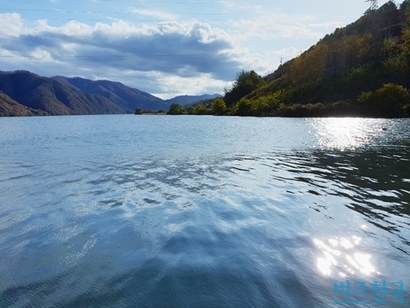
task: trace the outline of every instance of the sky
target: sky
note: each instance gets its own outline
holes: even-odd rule
[[[42,76],[77,76],[93,80],[106,79],[119,82],[165,99],[180,95],[223,94],[224,89],[229,89],[239,72],[253,70],[263,76],[276,70],[280,63],[288,61],[315,44],[327,34],[356,20],[369,8],[370,3],[363,0],[260,1],[200,0],[187,1],[145,0],[22,0],[0,1],[0,71],[28,70]],[[388,1],[378,1],[379,6]]]

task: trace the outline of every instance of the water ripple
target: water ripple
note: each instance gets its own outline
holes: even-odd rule
[[[353,126],[341,143],[331,138],[344,135],[337,127],[338,120],[289,120],[294,130],[292,136],[277,135],[285,120],[226,119],[199,117],[199,121],[212,121],[212,133],[191,126],[192,135],[175,140],[154,134],[155,127],[130,117],[127,125],[119,121],[102,132],[94,130],[78,118],[71,118],[79,127],[70,123],[68,131],[58,127],[61,137],[51,129],[46,131],[51,140],[46,147],[40,133],[33,142],[27,137],[28,148],[3,147],[0,153],[3,163],[0,171],[0,307],[236,307],[334,307],[333,281],[349,279],[360,281],[402,281],[409,285],[410,223],[409,133],[405,122],[380,120],[346,121]],[[0,145],[17,137],[0,136]],[[140,131],[149,130],[155,143]],[[178,135],[190,128],[177,126]],[[317,130],[324,127],[335,130],[331,133]],[[387,132],[380,130],[380,124],[390,128]],[[171,131],[178,121],[166,128]],[[266,138],[266,132],[271,132],[272,138]],[[28,150],[38,152],[31,157]],[[227,123],[236,129],[228,130]],[[387,301],[394,306],[394,298]]]

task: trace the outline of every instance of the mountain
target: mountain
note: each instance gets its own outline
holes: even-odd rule
[[[0,90],[10,98],[16,102],[26,107],[53,115],[93,114],[118,113],[125,113],[125,110],[108,99],[100,95],[95,95],[84,93],[75,87],[51,78],[42,77],[27,71],[16,71],[14,72],[0,72]]]
[[[178,96],[171,99],[165,100],[169,105],[168,107],[172,104],[186,105],[193,104],[198,102],[217,98],[222,96],[218,94],[208,95],[210,94],[206,94],[204,95],[197,95],[199,96],[192,95],[188,95]]]
[[[275,72],[260,79],[252,70],[250,73],[242,72],[233,86],[224,96],[228,114],[262,116],[323,116],[336,115],[388,117],[399,117],[410,116],[410,0],[406,0],[399,7],[391,0],[376,10],[368,10],[356,21],[343,28],[337,28],[332,34],[328,34],[317,43],[299,56],[279,66]]]
[[[18,103],[2,92],[0,92],[0,116],[26,116],[43,115],[47,115],[47,113],[42,111],[29,108]]]
[[[100,80],[94,81],[81,78],[78,77],[72,78],[58,76],[53,78],[53,79],[65,84],[69,84],[88,94],[99,95],[104,97],[119,106],[127,113],[134,113],[137,108],[148,110],[166,110],[169,108],[170,104],[148,93],[123,85],[122,83],[105,80]]]
[[[21,70],[12,72],[0,72],[0,116],[50,115],[76,115],[99,114],[116,114],[135,113],[136,109],[147,111],[167,110],[175,100],[182,104],[188,104],[210,98],[214,98],[219,95],[182,96],[165,101],[148,93],[126,86],[122,83],[105,80],[92,81],[78,77],[72,78],[57,76],[49,78],[40,76],[28,71]]]

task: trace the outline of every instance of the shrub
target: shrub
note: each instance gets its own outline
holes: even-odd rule
[[[212,105],[212,113],[215,115],[220,115],[224,114],[224,113],[226,109],[226,105],[222,98],[216,98]]]
[[[390,84],[385,84],[380,88],[375,91],[363,92],[358,96],[357,101],[364,106],[371,115],[379,117],[401,117],[406,116],[406,105],[410,103],[410,94],[408,90],[400,85],[394,84],[388,83]]]

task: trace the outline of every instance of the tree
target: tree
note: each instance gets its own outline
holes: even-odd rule
[[[204,115],[207,114],[207,110],[205,106],[201,104],[199,104],[194,107],[194,114],[200,115]]]
[[[243,98],[238,102],[238,103],[236,106],[236,115],[243,116],[247,116],[252,115],[251,113],[252,107],[252,103],[249,99]]]
[[[169,114],[173,115],[184,114],[186,113],[186,111],[184,107],[178,104],[173,103],[170,107],[168,113]]]
[[[227,106],[231,106],[237,102],[243,97],[265,84],[264,79],[256,73],[257,72],[253,71],[247,72],[243,71],[238,74],[236,79],[231,90],[225,92],[224,100]]]
[[[224,113],[226,109],[226,105],[222,98],[216,98],[212,105],[212,113],[215,115],[220,115]]]
[[[187,106],[186,111],[187,113],[191,115],[194,114],[194,108],[191,104],[190,106]]]

